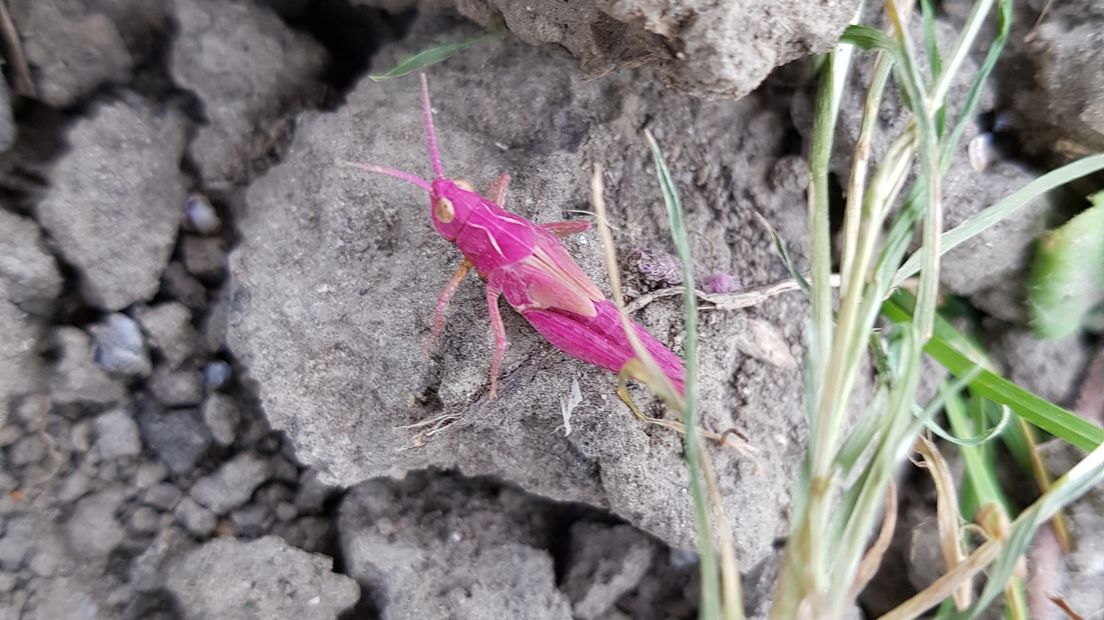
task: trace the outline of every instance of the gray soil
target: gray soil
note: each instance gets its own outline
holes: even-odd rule
[[[414,76],[377,83],[362,78],[431,45],[503,26],[513,34],[469,49],[428,72],[445,171],[483,187],[504,171],[513,176],[506,207],[538,223],[573,218],[589,208],[588,181],[593,164],[601,164],[629,297],[678,282],[666,216],[642,132],[651,130],[663,146],[685,205],[698,278],[744,289],[787,278],[760,214],[781,234],[798,264],[806,263],[804,162],[811,93],[805,57],[829,48],[854,10],[853,3],[647,1],[528,2],[413,0],[8,0],[30,81],[9,61],[9,83],[0,82],[0,618],[695,618],[698,565],[681,437],[635,420],[615,395],[615,378],[553,350],[516,313],[503,312],[510,343],[494,401],[487,395],[491,342],[484,293],[474,277],[459,287],[440,341],[423,357],[437,294],[459,263],[459,254],[431,228],[423,194],[403,183],[339,165],[341,160],[375,163],[429,175]],[[702,312],[700,362],[703,424],[719,432],[732,428],[758,450],[756,457],[712,449],[741,561],[750,615],[766,615],[806,436],[801,365],[807,303],[790,292],[744,310]],[[948,224],[954,225],[1038,175],[1040,164],[1104,142],[1098,111],[1104,64],[1089,62],[1104,15],[1062,7],[1030,35],[1021,27],[966,140],[992,145],[988,169],[973,169],[964,148],[946,183]],[[1039,343],[1024,326],[1022,276],[1035,237],[1063,203],[1056,195],[948,256],[945,289],[963,298],[1008,377],[1056,402],[1072,403],[1094,344],[1083,339]],[[867,613],[881,611],[939,574],[926,481],[916,476],[907,520],[886,563],[912,561],[862,602]],[[666,297],[639,309],[635,318],[681,355],[684,335],[679,298]],[[1099,552],[1086,547],[1070,561],[1067,596],[1092,608],[1091,584],[1102,570]],[[590,232],[565,241],[583,269],[608,293],[598,237]],[[840,140],[858,131],[858,98],[844,107]],[[1017,71],[1033,78],[1041,106],[1010,83]],[[1073,513],[1081,537],[1101,530],[1088,509]],[[664,410],[642,387],[632,395],[653,416]],[[885,132],[903,126],[902,111],[882,116]],[[1062,89],[1066,74],[1077,74],[1079,89]],[[1036,8],[1024,8],[1020,23],[1034,23]],[[948,9],[943,30],[963,17]]]

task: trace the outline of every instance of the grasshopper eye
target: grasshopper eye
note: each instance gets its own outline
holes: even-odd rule
[[[444,224],[450,223],[455,217],[455,211],[452,203],[448,198],[442,197],[436,201],[434,208],[434,214],[437,220]]]
[[[462,189],[469,191],[474,191],[474,186],[472,182],[466,179],[454,179],[454,184]]]

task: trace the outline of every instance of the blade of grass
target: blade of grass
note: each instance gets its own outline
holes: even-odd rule
[[[1104,169],[1104,153],[1086,157],[1044,174],[995,204],[979,212],[955,228],[944,233],[941,251],[945,253],[1016,213],[1039,196],[1071,181]],[[894,277],[893,285],[898,286],[904,281],[918,272],[922,258],[920,251],[910,256]]]
[[[505,37],[506,31],[497,31],[473,37],[463,41],[443,44],[417,53],[404,60],[388,71],[381,74],[371,74],[367,77],[374,82],[380,82],[385,80],[403,76],[420,70],[437,63],[441,62],[463,50],[483,42],[501,39]]]
[[[971,391],[996,403],[1009,406],[1013,413],[1049,433],[1085,450],[1091,450],[1104,443],[1104,429],[1030,392],[990,371],[982,369],[970,383]],[[956,329],[941,319],[936,324],[934,335],[925,347],[927,353],[956,376],[963,376],[977,368],[977,362],[961,352],[949,342],[955,339]],[[883,316],[896,323],[905,323],[911,320],[910,309],[914,303],[908,293],[898,290],[882,306]]]
[[[699,430],[698,391],[697,380],[698,368],[697,355],[698,323],[696,294],[685,294],[684,301],[685,336],[683,344],[685,350],[686,376],[684,424],[687,429],[685,440],[686,457],[691,466],[691,479],[696,518],[708,522],[708,502],[702,487],[702,459],[707,458],[703,452]],[[679,258],[682,264],[684,286],[689,291],[695,290],[693,264],[681,201],[662,152],[653,135],[646,129],[645,137],[652,152],[657,177],[668,216],[668,221]],[[739,574],[736,566],[734,545],[722,544],[720,551],[722,565],[720,575],[724,590],[724,618],[743,618],[742,602],[739,587]],[[707,578],[716,583],[718,577],[716,564],[705,566],[704,553],[714,553],[711,540],[706,541],[699,536],[699,546],[703,555],[702,573],[703,601]],[[727,521],[719,527],[728,527]],[[716,608],[718,615],[722,609]]]

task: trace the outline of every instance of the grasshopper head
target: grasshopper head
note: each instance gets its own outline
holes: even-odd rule
[[[455,240],[465,225],[472,212],[483,200],[479,194],[464,186],[466,184],[448,179],[438,178],[431,183],[430,194],[431,218],[434,226],[439,233],[449,241]]]

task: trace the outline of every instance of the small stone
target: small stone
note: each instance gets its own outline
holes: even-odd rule
[[[112,490],[107,490],[86,497],[79,501],[73,514],[66,525],[67,537],[71,548],[79,555],[89,559],[105,559],[125,538],[125,532],[114,517],[123,499],[122,493]]]
[[[18,571],[34,542],[34,519],[28,515],[11,520],[8,524],[4,534],[0,539],[0,567],[7,571]]]
[[[82,453],[86,452],[91,448],[92,442],[92,434],[91,423],[87,420],[81,420],[73,425],[70,431],[70,444],[75,451]]]
[[[164,370],[163,365],[155,370],[148,383],[150,390],[160,403],[169,407],[182,407],[198,405],[202,400],[203,391],[202,382],[202,377],[198,370],[188,368],[172,371]]]
[[[326,500],[336,492],[338,488],[327,485],[320,481],[318,472],[313,469],[307,469],[300,478],[295,503],[299,510],[305,512],[320,512]]]
[[[212,355],[217,355],[225,348],[229,314],[228,294],[223,290],[209,307],[201,326],[202,341],[206,351]]]
[[[169,567],[166,587],[180,602],[181,608],[188,610],[190,618],[298,618],[309,620],[338,617],[356,603],[361,593],[354,579],[332,572],[333,559],[320,554],[313,554],[291,547],[284,541],[273,535],[248,543],[230,539],[216,538],[178,559]],[[243,601],[250,602],[249,608],[243,608]]]
[[[202,310],[207,304],[207,297],[206,288],[199,281],[189,274],[182,263],[174,261],[169,264],[162,276],[162,290],[170,298],[183,304],[190,309],[194,311]]]
[[[91,479],[87,474],[77,469],[65,478],[57,492],[57,496],[60,501],[66,503],[71,503],[86,494],[90,487]]]
[[[188,497],[184,497],[177,507],[174,513],[177,519],[189,532],[198,537],[206,537],[211,535],[215,528],[217,519],[214,514]]]
[[[324,49],[304,33],[291,29],[268,7],[251,3],[179,0],[171,4],[178,31],[172,42],[169,69],[174,83],[193,93],[203,102],[208,122],[199,127],[189,147],[191,156],[206,187],[221,189],[235,185],[244,185],[253,161],[270,147],[269,141],[279,134],[282,119],[310,94],[316,92],[326,57]],[[218,49],[217,58],[210,50]]]
[[[201,409],[204,420],[216,442],[224,446],[232,444],[235,438],[236,428],[240,421],[241,416],[236,404],[229,396],[217,393],[213,393],[208,396]]]
[[[245,507],[235,510],[230,514],[230,519],[239,536],[250,537],[260,536],[271,528],[273,521],[273,515],[267,507],[261,504],[251,504]]]
[[[37,316],[48,316],[53,302],[61,292],[62,282],[55,259],[46,248],[41,231],[35,222],[0,208],[0,280],[6,280],[7,298],[23,311]],[[0,92],[7,93],[6,85],[0,85]]]
[[[0,572],[0,593],[8,593],[14,590],[16,585],[17,577],[14,572]],[[0,618],[8,618],[8,616],[4,615],[4,608],[0,608]],[[18,612],[10,616],[12,618],[18,618]]]
[[[286,457],[278,456],[273,461],[273,478],[280,481],[290,484],[294,484],[299,478],[299,469],[297,465]]]
[[[199,337],[191,322],[191,313],[186,306],[178,302],[166,302],[149,307],[141,308],[137,311],[137,317],[144,331],[149,335],[151,346],[160,352],[166,363],[172,369],[178,368],[196,352]]]
[[[43,394],[29,394],[21,399],[14,409],[14,418],[22,423],[25,429],[32,430],[39,430],[44,428],[49,411],[50,402],[48,396]]]
[[[147,504],[156,508],[164,512],[172,511],[179,503],[183,494],[180,489],[173,485],[168,483],[161,483],[151,487],[147,490],[143,496],[143,501]]]
[[[168,469],[163,463],[154,461],[155,462],[145,462],[139,465],[134,477],[134,486],[140,489],[145,489],[149,488],[165,479],[168,474]]]
[[[278,520],[285,522],[291,521],[298,516],[298,510],[294,504],[290,502],[281,502],[277,504],[275,511],[275,515]]]
[[[796,155],[787,155],[777,160],[770,173],[769,181],[774,190],[795,193],[803,192],[807,188],[809,176],[807,163],[803,157]]]
[[[620,597],[637,586],[650,568],[656,545],[638,530],[626,525],[611,526],[583,521],[575,524],[570,529],[571,542],[565,582],[562,587],[571,600],[575,617],[584,620],[595,620],[612,608]]]
[[[142,447],[138,425],[127,411],[122,409],[114,409],[99,416],[94,420],[93,425],[97,439],[95,445],[102,458],[107,459],[136,456],[141,454]]]
[[[217,233],[221,227],[221,221],[215,209],[204,194],[192,194],[185,200],[185,222],[189,230],[206,235]]]
[[[204,381],[206,390],[210,393],[218,390],[225,386],[230,380],[232,376],[232,367],[226,361],[220,360],[213,360],[204,367]]]
[[[181,245],[181,253],[183,262],[187,272],[205,282],[216,282],[223,276],[226,264],[226,250],[223,241],[216,237],[208,237],[186,236]]]
[[[14,424],[9,424],[5,425],[0,425],[0,447],[6,447],[12,445],[24,435],[22,428]]]
[[[119,97],[95,106],[70,125],[64,137],[69,147],[53,165],[46,190],[36,206],[36,215],[68,262],[80,272],[81,293],[90,305],[108,310],[119,310],[154,297],[160,285],[161,274],[172,252],[179,225],[179,206],[186,194],[179,161],[186,141],[184,117],[163,107],[157,108],[138,98]],[[92,45],[81,52],[97,49]]]
[[[129,521],[129,526],[132,531],[143,534],[148,534],[156,532],[159,526],[160,520],[160,516],[157,511],[147,506],[141,506],[134,510]]]
[[[19,24],[27,63],[33,68],[32,75],[35,81],[35,96],[55,108],[65,108],[104,83],[125,82],[129,77],[134,60],[118,27],[110,18],[85,3],[37,2],[13,2],[12,12],[15,23]]]
[[[58,557],[47,548],[40,548],[35,551],[27,565],[32,572],[41,577],[47,577],[53,575],[57,570],[59,562]]]
[[[211,441],[207,428],[198,418],[197,412],[193,410],[180,410],[165,412],[151,410],[141,412],[138,417],[139,426],[144,441],[175,474],[181,474],[189,471],[208,448]]]
[[[123,386],[109,378],[93,360],[91,341],[88,335],[78,328],[66,326],[57,328],[53,331],[51,340],[52,348],[56,353],[56,360],[50,369],[48,381],[52,400],[60,404],[89,403],[94,404],[110,404],[122,400],[124,396]]]
[[[37,432],[36,434],[26,435],[9,448],[8,455],[8,462],[17,467],[23,467],[40,461],[46,455],[46,444],[44,440]]]
[[[269,478],[272,472],[271,464],[268,460],[249,452],[245,452],[224,463],[216,472],[197,481],[191,489],[191,496],[200,503],[221,515],[248,502],[254,490]]]
[[[141,330],[136,322],[127,315],[120,313],[112,313],[102,322],[90,327],[95,341],[95,361],[106,372],[127,377],[147,377],[152,369]]]

